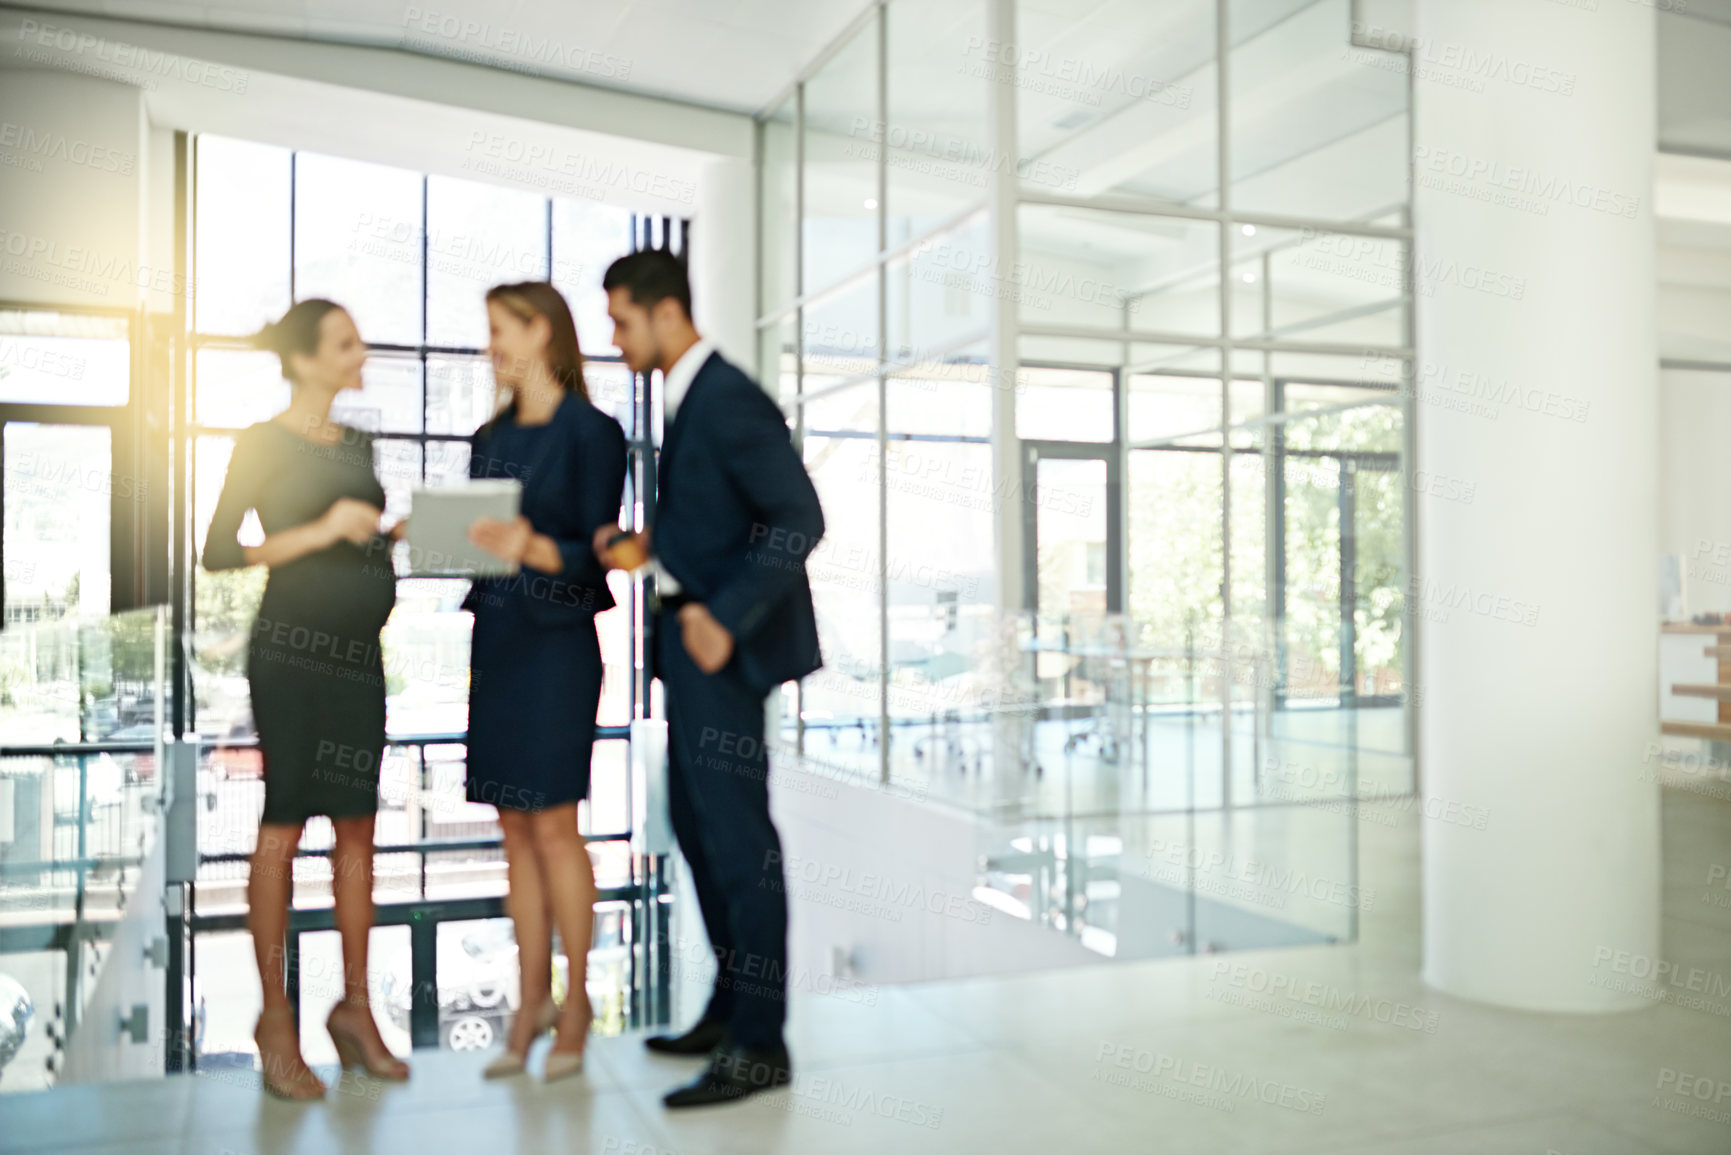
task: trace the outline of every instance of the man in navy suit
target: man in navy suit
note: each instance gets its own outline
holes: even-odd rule
[[[636,544],[654,559],[658,609],[655,664],[665,689],[669,732],[669,809],[673,828],[689,868],[719,970],[708,1006],[697,1024],[680,1036],[652,1036],[646,1045],[656,1053],[709,1057],[705,1073],[663,1099],[670,1108],[730,1101],[789,1082],[792,1069],[782,1032],[786,1011],[787,908],[779,837],[769,813],[764,707],[769,691],[820,667],[817,627],[804,563],[825,529],[819,500],[776,403],[693,328],[685,265],[669,253],[650,250],[627,255],[610,266],[603,279],[617,344],[634,373],[662,370],[666,428],[658,468],[658,498],[650,529]],[[604,526],[594,540],[598,554],[610,561],[619,536]]]

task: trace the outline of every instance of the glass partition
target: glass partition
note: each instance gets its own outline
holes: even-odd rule
[[[40,1089],[67,1071],[89,1078],[98,1069],[137,1074],[139,1069],[97,1054],[111,1044],[108,1030],[81,1036],[80,1023],[92,1014],[107,1024],[140,997],[147,1017],[161,1014],[161,985],[137,946],[144,934],[160,934],[160,909],[149,900],[162,881],[161,817],[167,796],[164,739],[167,698],[167,613],[155,607],[116,615],[14,623],[0,635],[0,845],[0,932],[10,944],[0,955],[0,992],[8,1011],[0,1041],[4,1091]]]
[[[827,667],[803,683],[785,733],[810,759],[844,755],[894,788],[973,811],[981,822],[981,901],[1077,935],[1088,948],[1119,957],[1344,939],[1356,932],[1356,800],[1414,790],[1405,668],[1413,620],[1402,593],[1411,553],[1406,468],[1413,341],[1406,58],[1353,44],[1348,0],[1197,0],[1075,13],[1038,2],[885,0],[762,118],[764,228],[798,210],[801,260],[791,288],[787,239],[766,235],[759,312],[761,368],[804,446],[831,528],[811,567]]]

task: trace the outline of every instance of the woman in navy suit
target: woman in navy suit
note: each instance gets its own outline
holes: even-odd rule
[[[592,864],[577,823],[577,803],[587,795],[603,669],[594,616],[615,605],[591,542],[598,526],[617,524],[626,469],[626,443],[620,424],[589,402],[575,328],[567,303],[549,283],[532,282],[499,286],[487,292],[491,355],[496,384],[510,401],[474,438],[470,475],[475,478],[516,478],[523,484],[519,516],[511,521],[482,519],[469,529],[474,544],[521,566],[517,575],[476,580],[466,604],[474,613],[470,682],[467,798],[497,807],[507,862],[509,892],[505,904],[514,923],[521,971],[519,1008],[501,1055],[485,1069],[488,1078],[520,1074],[533,1039],[556,1026],[557,1038],[544,1069],[547,1081],[579,1073],[592,1013],[584,984],[596,892]],[[555,1006],[551,990],[551,929],[557,927],[568,959],[569,991],[563,1010]]]

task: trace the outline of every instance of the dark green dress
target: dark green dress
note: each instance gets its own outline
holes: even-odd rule
[[[380,635],[396,599],[389,539],[377,535],[366,547],[344,541],[271,569],[248,649],[248,679],[264,767],[265,799],[262,823],[297,824],[314,815],[349,817],[376,814],[380,760],[385,746],[385,687]],[[339,498],[353,498],[383,508],[385,495],[373,468],[373,435],[346,427],[336,445],[315,444],[277,422],[261,422],[240,433],[202,555],[204,568],[214,571],[245,566],[238,535],[246,511],[254,510],[267,536],[317,520]]]

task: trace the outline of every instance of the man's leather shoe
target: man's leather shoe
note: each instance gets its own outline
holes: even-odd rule
[[[670,1108],[702,1106],[736,1101],[753,1094],[783,1086],[791,1081],[791,1062],[786,1049],[764,1050],[727,1046],[715,1051],[706,1070],[693,1082],[664,1095],[664,1104]]]
[[[717,1020],[703,1019],[681,1035],[652,1035],[645,1040],[645,1046],[654,1053],[676,1056],[699,1057],[707,1055],[726,1040],[726,1025]]]

